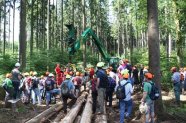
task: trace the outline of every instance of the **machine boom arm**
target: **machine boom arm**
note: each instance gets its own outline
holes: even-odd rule
[[[107,53],[105,49],[104,49],[102,44],[100,40],[91,28],[87,28],[82,34],[80,40],[84,41],[83,42],[84,44],[91,35],[93,39],[95,44],[97,47],[102,56],[105,60],[109,61],[110,55],[108,54]],[[79,39],[78,41],[75,42],[78,43],[79,43]],[[77,50],[80,48],[75,48]]]

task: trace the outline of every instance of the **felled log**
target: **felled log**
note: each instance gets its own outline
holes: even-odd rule
[[[96,115],[95,122],[96,123],[107,123],[107,121],[106,108],[104,104],[104,113],[99,115]]]
[[[82,105],[85,100],[85,99],[88,94],[87,92],[83,92],[83,93],[77,100],[74,106],[66,116],[62,119],[60,123],[73,123],[77,115],[80,110]]]
[[[55,111],[59,109],[58,108],[62,106],[62,102],[60,102],[56,104],[43,112],[33,118],[26,122],[27,123],[38,123],[42,121],[44,117],[45,117],[54,112],[57,112]]]
[[[91,123],[92,113],[92,97],[91,93],[89,93],[87,101],[84,109],[82,115],[80,122],[81,123]]]
[[[95,121],[95,123],[107,123],[107,118],[106,114],[104,115],[105,114],[101,115],[97,115]]]

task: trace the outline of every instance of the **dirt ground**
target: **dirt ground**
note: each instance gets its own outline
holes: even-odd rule
[[[16,110],[14,111],[10,108],[4,108],[4,102],[2,101],[0,101],[0,123],[23,123],[26,121],[27,121],[40,113],[46,109],[45,105],[39,106],[35,106],[31,104],[26,105],[22,104],[20,104],[18,105]],[[175,107],[174,103],[174,97],[173,92],[167,93],[169,92],[162,92],[162,97],[165,108],[167,111],[168,113],[170,110],[170,113],[165,115],[160,123],[186,123],[186,114],[185,116],[186,110],[182,111],[184,112],[177,113],[183,109],[186,109],[186,95],[181,95],[181,105],[179,108]],[[142,93],[140,92],[134,92],[136,93],[132,96],[133,100],[133,110],[132,115],[130,120],[126,120],[126,122],[124,123],[143,123],[143,116],[139,113],[138,109],[142,95]],[[113,104],[113,106],[111,107],[106,107],[108,122],[109,123],[119,123],[119,112],[118,101],[114,95]],[[53,105],[52,103],[51,107]]]
[[[161,120],[163,121],[157,121],[157,117],[155,118],[157,123],[186,123],[186,114],[185,116],[186,111],[182,112],[180,109],[185,108],[186,108],[186,95],[181,95],[180,100],[181,98],[181,106],[179,108],[175,106],[174,101],[174,96],[173,92],[167,93],[169,92],[162,92],[162,97],[164,106],[167,111],[165,111],[170,113],[163,114],[165,115],[161,117]],[[125,123],[144,123],[144,115],[142,115],[139,111],[139,107],[140,101],[142,97],[142,93],[140,92],[134,92],[136,93],[132,96],[133,102],[133,111],[129,120],[125,120]],[[119,107],[118,105],[119,103],[115,97],[114,96],[113,106],[112,108],[108,107],[107,108],[107,113],[108,123],[119,123]],[[170,111],[166,109],[169,109],[177,111],[178,112],[169,112]],[[181,114],[182,113],[183,113],[183,115]],[[178,111],[180,110],[180,112]]]
[[[2,101],[0,101],[0,123],[23,123],[33,117],[45,110],[46,110],[46,108],[43,104],[43,106],[35,106],[31,104],[24,105],[22,104],[18,104],[18,105],[15,111],[12,110],[12,108],[4,108],[4,102]]]

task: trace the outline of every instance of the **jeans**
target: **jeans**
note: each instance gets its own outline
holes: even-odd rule
[[[145,123],[149,123],[150,116],[151,118],[151,123],[154,123],[154,101],[151,100],[151,101],[146,102],[148,110],[147,111],[145,115],[145,120],[146,118]]]
[[[34,90],[33,88],[31,92],[33,104],[36,104],[36,98],[37,96],[38,104],[41,104],[41,98],[40,93],[38,88],[34,88]]]
[[[106,89],[104,88],[98,88],[98,101],[99,111],[102,113],[104,113],[104,104],[105,100],[104,102],[105,98],[105,93]]]
[[[51,98],[53,94],[60,94],[60,90],[58,89],[52,89],[54,90],[46,91],[46,104],[48,107],[50,100],[51,102]]]
[[[132,111],[132,108],[133,104],[132,99],[128,101],[120,100],[120,123],[124,123],[124,117],[129,117]]]
[[[174,90],[176,101],[178,104],[180,101],[180,83],[178,82],[179,83],[174,83]]]

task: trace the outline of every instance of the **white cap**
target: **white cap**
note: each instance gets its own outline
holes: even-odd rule
[[[16,67],[20,67],[20,63],[16,63],[15,66]]]
[[[54,77],[54,74],[51,73],[47,76],[51,77]]]

